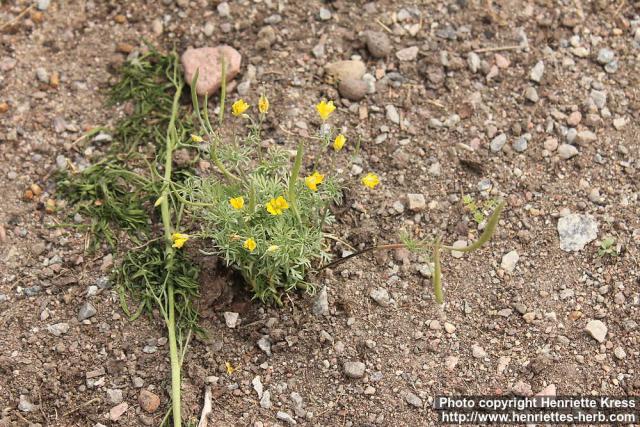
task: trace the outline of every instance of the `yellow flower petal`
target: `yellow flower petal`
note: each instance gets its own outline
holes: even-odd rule
[[[187,234],[177,233],[178,232],[171,234],[171,238],[173,242],[173,243],[172,247],[177,248],[182,248],[187,241],[189,240],[189,236]]]
[[[239,116],[243,114],[250,106],[242,99],[238,100],[232,104],[232,114],[235,116]]]
[[[313,191],[317,191],[317,185],[322,183],[324,180],[324,175],[321,174],[316,171],[311,175],[306,177],[305,179],[305,183],[309,189],[310,188]]]
[[[346,142],[346,137],[342,134],[340,134],[336,136],[336,137],[333,144],[333,147],[335,151],[340,151],[344,146]]]
[[[234,373],[237,368],[234,368],[231,363],[227,361],[226,363],[225,361],[225,367],[228,375],[230,375]]]
[[[324,100],[322,101],[316,105],[316,109],[319,115],[323,121],[326,121],[336,108],[332,101],[326,102]]]
[[[250,252],[253,252],[255,249],[257,245],[255,241],[251,238],[247,239],[242,246]]]
[[[203,142],[203,138],[197,135],[193,134],[191,134],[191,139],[193,142],[198,143]]]
[[[258,108],[260,113],[265,114],[268,112],[270,104],[268,98],[263,94],[262,94],[259,99],[258,104]]]
[[[379,177],[373,173],[369,173],[364,177],[362,179],[362,184],[369,188],[374,189],[380,182]]]
[[[267,252],[270,253],[272,253],[278,250],[279,248],[279,246],[277,245],[271,245],[267,248]]]
[[[230,198],[229,201],[230,205],[235,209],[238,210],[243,208],[244,204],[244,199],[242,196],[238,196],[240,197]]]
[[[283,196],[279,196],[278,198],[274,198],[269,201],[265,206],[268,212],[272,215],[282,215],[283,211],[289,208],[288,202],[284,198]]]

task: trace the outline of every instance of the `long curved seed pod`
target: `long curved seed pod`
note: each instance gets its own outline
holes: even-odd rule
[[[496,228],[500,218],[501,213],[505,205],[505,201],[501,201],[495,209],[493,213],[489,219],[485,228],[482,234],[475,242],[468,246],[461,248],[456,248],[449,246],[442,246],[442,248],[448,250],[452,251],[465,252],[470,252],[479,248],[484,244],[490,240]]]

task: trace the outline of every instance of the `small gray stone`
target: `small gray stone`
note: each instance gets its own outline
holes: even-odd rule
[[[575,146],[568,144],[561,144],[558,148],[558,154],[561,159],[566,160],[567,160],[575,156],[579,153],[578,150]]]
[[[619,346],[614,349],[614,354],[617,359],[622,360],[626,358],[626,354],[625,350],[621,347]]]
[[[49,73],[46,69],[42,67],[38,67],[37,69],[36,67],[36,76],[37,78],[40,82],[48,84],[50,79]]]
[[[512,145],[513,149],[517,152],[525,152],[528,146],[528,142],[527,140],[524,136],[520,136],[514,141]]]
[[[393,123],[398,124],[400,123],[400,116],[395,106],[390,104],[385,107],[387,119]]]
[[[396,56],[399,60],[404,62],[408,61],[412,61],[416,59],[419,52],[419,48],[416,46],[412,46],[400,50],[396,52]]]
[[[359,101],[364,98],[368,91],[368,86],[366,82],[360,79],[346,79],[340,81],[338,85],[338,90],[341,96],[352,101]]]
[[[282,20],[282,16],[278,14],[273,14],[264,19],[264,23],[266,24],[273,25],[280,23]]]
[[[78,320],[81,321],[88,319],[92,317],[97,313],[96,309],[90,302],[86,301],[80,306],[78,316]]]
[[[36,285],[37,286],[26,287],[28,288],[23,288],[23,292],[25,296],[30,297],[31,297],[35,296],[39,294],[41,290],[41,287]]]
[[[423,407],[423,403],[421,399],[418,396],[411,392],[407,392],[406,396],[405,394],[405,399],[407,403],[417,408],[421,408]]]
[[[539,100],[539,96],[535,87],[531,86],[530,86],[525,89],[525,93],[524,94],[526,99],[534,103],[538,102]]]
[[[586,144],[594,142],[598,139],[595,133],[591,131],[587,130],[583,130],[583,131],[578,132],[576,136],[576,143],[581,144]]]
[[[467,56],[467,62],[469,69],[472,73],[476,73],[479,70],[481,62],[479,55],[474,52],[470,52]]]
[[[357,361],[356,362],[352,361],[348,361],[343,364],[344,373],[350,378],[358,379],[364,377],[366,367],[364,363]]]
[[[267,335],[263,335],[257,342],[258,347],[268,356],[272,356],[271,347],[271,340],[269,336]]]
[[[51,325],[50,324],[47,328],[48,331],[53,335],[57,337],[67,333],[69,331],[70,327],[68,323],[63,322],[55,324]]]
[[[388,291],[383,288],[379,287],[374,289],[370,292],[370,297],[377,303],[382,306],[388,306],[390,303],[390,297]]]
[[[519,259],[519,254],[515,250],[509,252],[502,257],[501,265],[501,269],[502,268],[508,272],[511,273],[515,270],[515,267]]]
[[[598,320],[590,320],[585,327],[585,331],[589,333],[594,339],[600,343],[604,342],[608,331],[607,327],[602,321]]]
[[[370,54],[375,58],[384,58],[388,56],[391,52],[392,48],[391,42],[389,38],[386,33],[374,31],[367,31],[363,34],[365,43]]]
[[[110,402],[110,403],[115,405],[120,404],[123,400],[123,394],[122,390],[118,389],[107,389],[107,395]]]
[[[319,12],[319,19],[322,21],[326,21],[330,19],[332,15],[330,10],[326,8],[321,8]]]
[[[594,89],[590,92],[590,97],[598,109],[602,109],[606,106],[607,98],[607,92]]]
[[[217,11],[220,17],[226,17],[224,18],[230,17],[230,9],[229,5],[226,1],[218,4],[217,9]]]
[[[295,425],[298,423],[287,413],[282,411],[278,411],[276,415],[276,418],[285,422],[291,425]]]
[[[313,304],[312,311],[314,315],[318,316],[325,315],[329,313],[329,308],[327,291],[326,286],[323,286],[318,293]]]
[[[501,151],[505,144],[506,144],[507,138],[506,134],[502,133],[494,137],[490,143],[490,148],[492,152],[497,152]]]
[[[423,211],[426,207],[426,200],[424,195],[422,194],[409,193],[407,196],[408,208],[412,211],[418,212]]]
[[[50,0],[38,0],[37,5],[38,10],[42,11],[46,11],[50,5]]]
[[[543,77],[545,66],[544,67],[544,62],[540,59],[531,70],[530,73],[530,80],[535,81],[533,82],[539,83]]]
[[[487,357],[488,355],[486,351],[480,346],[476,344],[472,344],[472,354],[474,358],[482,359]]]
[[[260,399],[260,406],[264,409],[269,409],[272,407],[270,391],[267,390],[263,391],[262,396]]]
[[[224,312],[223,314],[225,321],[226,326],[229,328],[234,328],[238,325],[239,314],[235,312]]]
[[[263,384],[262,384],[260,376],[255,376],[252,381],[252,385],[257,394],[258,398],[258,399],[262,399],[264,390],[263,389]]]
[[[18,409],[22,412],[31,412],[36,407],[29,400],[27,396],[25,395],[21,395],[19,396],[19,400]]]
[[[615,52],[612,50],[608,48],[601,48],[598,52],[597,58],[596,59],[599,64],[604,65],[605,65],[611,62],[615,59]]]
[[[583,249],[586,244],[596,239],[598,230],[598,224],[592,216],[579,214],[569,214],[559,219],[558,224],[558,231],[560,239],[560,248],[565,251],[578,251]]]

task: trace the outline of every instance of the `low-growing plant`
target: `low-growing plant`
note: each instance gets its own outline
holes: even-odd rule
[[[601,242],[597,252],[599,257],[616,257],[620,254],[616,244],[616,239],[611,236],[606,236]]]

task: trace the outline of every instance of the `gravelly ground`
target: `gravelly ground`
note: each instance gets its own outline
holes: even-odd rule
[[[46,214],[45,202],[57,198],[51,177],[59,154],[77,160],[71,145],[85,129],[112,121],[121,111],[104,107],[103,91],[114,78],[111,70],[125,59],[117,44],[127,43],[138,49],[142,37],[164,48],[232,44],[244,57],[239,83],[254,75],[247,97],[254,100],[262,87],[273,102],[272,137],[293,147],[296,135],[314,132],[318,124],[311,106],[322,97],[335,99],[339,108],[333,123],[343,125],[351,142],[363,138],[359,154],[344,157],[340,165],[351,188],[334,232],[354,246],[391,241],[401,227],[423,235],[444,234],[449,242],[476,238],[477,227],[459,199],[462,192],[480,200],[504,197],[509,204],[494,240],[486,249],[460,258],[446,257],[444,275],[447,303],[441,311],[433,301],[423,259],[401,251],[356,259],[313,280],[328,290],[328,313],[314,316],[312,297],[295,297],[279,310],[239,301],[221,304],[210,293],[220,280],[206,275],[202,282],[204,321],[210,339],[194,342],[185,362],[185,417],[199,417],[205,384],[213,386],[213,425],[281,425],[276,412],[285,412],[303,425],[433,425],[432,397],[442,394],[533,394],[554,384],[558,394],[638,395],[640,359],[638,242],[640,238],[638,117],[639,111],[640,10],[628,2],[581,1],[496,2],[490,10],[484,2],[294,2],[229,2],[229,10],[204,0],[196,2],[55,2],[0,32],[0,125],[0,289],[0,425],[158,425],[168,401],[168,362],[164,329],[159,319],[125,320],[107,280],[112,254],[84,252],[85,236],[62,224],[70,208],[57,199],[58,213]],[[325,64],[358,55],[375,81],[375,90],[358,103],[340,99],[336,88],[321,77]],[[589,215],[598,223],[597,239],[576,252],[561,251],[557,223],[568,212]],[[373,59],[360,36],[367,29],[388,34],[392,50],[386,58]],[[160,395],[162,408],[151,414],[140,409],[138,398],[141,387]],[[373,193],[356,184],[361,173],[370,169],[381,175],[382,186]],[[24,1],[0,5],[0,23],[8,22],[29,4]],[[597,248],[604,237],[615,236],[619,257],[599,257]],[[588,322],[596,318],[607,326],[606,337],[599,343],[584,330]],[[235,329],[226,328],[221,310],[240,311],[241,324]],[[364,362],[362,378],[347,378],[345,362]],[[78,310],[88,301],[98,310],[96,316],[78,322]],[[425,206],[411,212],[407,198],[410,193],[424,194]],[[272,404],[258,398],[251,383],[258,376]],[[116,422],[108,412],[123,400],[129,408]],[[514,250],[520,256],[511,273],[502,256]],[[271,357],[255,345],[265,334],[271,339]],[[540,82],[531,80],[531,71],[540,60],[545,64]],[[27,201],[24,193],[35,182],[44,192]],[[615,58],[603,65],[601,49],[610,48]],[[266,33],[276,34],[273,45],[260,43]],[[224,364],[229,361],[238,370],[228,376]],[[330,11],[328,20],[320,19],[321,7]]]

